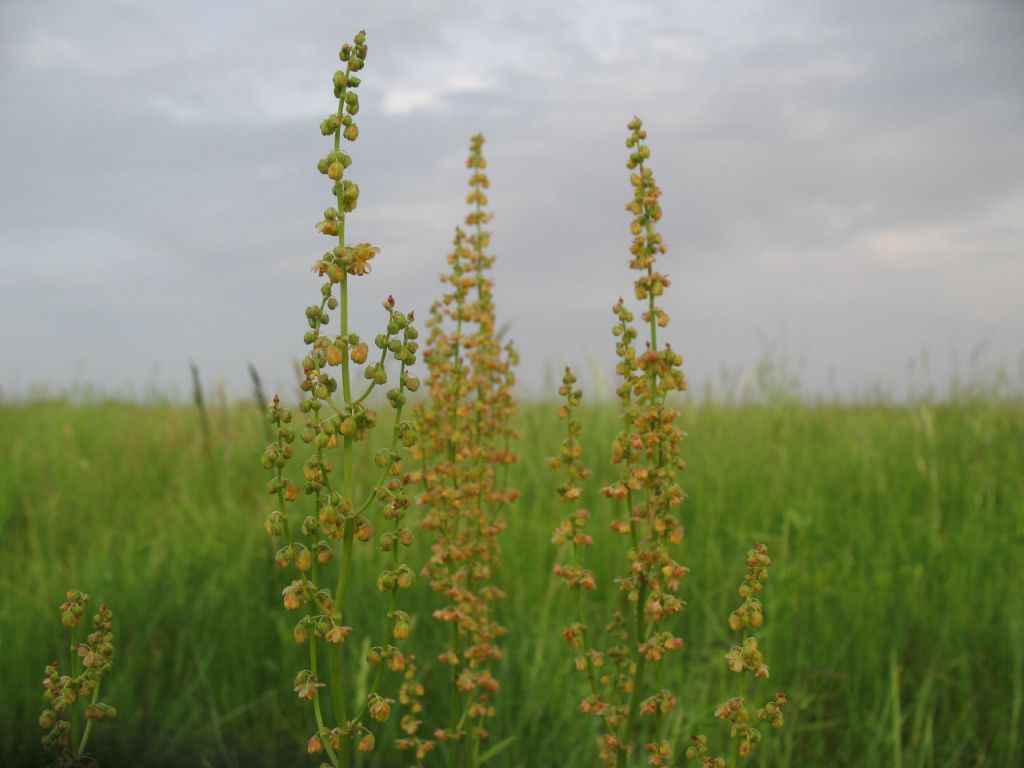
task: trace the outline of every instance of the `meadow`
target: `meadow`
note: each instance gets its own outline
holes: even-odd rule
[[[964,397],[945,404],[810,404],[784,398],[761,404],[682,401],[686,538],[680,559],[691,569],[680,592],[689,605],[675,623],[687,646],[664,668],[665,682],[680,698],[665,736],[683,748],[693,732],[709,729],[710,713],[728,688],[722,658],[732,641],[725,625],[748,547],[756,538],[769,544],[774,562],[760,638],[773,667],[765,692],[784,687],[790,699],[786,727],[764,743],[759,766],[1016,766],[1024,763],[1024,402],[994,397]],[[268,440],[265,418],[249,403],[198,409],[173,403],[73,402],[59,399],[0,405],[1,658],[4,666],[0,700],[0,764],[23,766],[46,764],[39,746],[40,669],[59,653],[56,606],[72,585],[115,607],[117,655],[103,698],[120,710],[116,722],[99,726],[94,741],[105,765],[281,766],[315,764],[303,756],[310,729],[308,704],[297,699],[289,683],[305,652],[291,639],[294,620],[280,610],[280,594],[289,577],[273,567],[273,548],[262,526],[268,504],[259,457]],[[495,673],[502,683],[492,738],[516,738],[490,765],[583,767],[595,764],[595,723],[575,712],[585,688],[560,635],[572,612],[570,592],[551,573],[557,555],[550,536],[562,515],[554,489],[560,479],[544,464],[564,435],[553,403],[524,402],[517,417],[523,461],[512,467],[510,482],[523,496],[508,512],[496,581],[509,595],[494,608],[508,632]],[[593,511],[591,564],[602,582],[621,569],[623,554],[607,527],[614,503],[596,490],[614,479],[607,448],[619,427],[616,407],[597,403],[582,408],[584,456],[597,475],[582,500]],[[371,587],[384,556],[365,549],[354,565],[353,625],[379,622],[379,601]],[[446,708],[443,674],[431,659],[421,658],[429,712]],[[445,628],[426,620],[413,625],[413,636],[427,648]],[[429,555],[429,536],[418,533],[409,561],[422,564]],[[360,754],[360,765],[394,765],[393,753]],[[601,616],[615,593],[601,589],[590,597]],[[413,585],[413,601],[430,601],[427,578]],[[361,444],[367,476],[374,445]],[[353,685],[366,690],[369,669]]]

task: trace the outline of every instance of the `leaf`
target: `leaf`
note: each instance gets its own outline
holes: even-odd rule
[[[494,745],[484,752],[478,759],[478,765],[483,765],[490,760],[498,755],[506,749],[516,738],[515,736],[511,736]]]

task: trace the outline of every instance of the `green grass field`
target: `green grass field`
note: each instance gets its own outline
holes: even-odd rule
[[[1024,757],[1024,403],[981,399],[946,406],[704,405],[685,407],[686,449],[683,562],[692,569],[682,590],[689,604],[679,623],[688,647],[664,673],[682,703],[670,728],[678,759],[695,729],[723,738],[712,708],[731,694],[722,658],[731,641],[725,624],[743,569],[743,554],[756,538],[769,544],[774,563],[766,597],[767,622],[760,634],[773,673],[756,698],[784,688],[792,701],[786,729],[768,736],[758,766],[1020,766]],[[318,764],[303,751],[313,729],[310,707],[291,692],[291,677],[306,664],[279,599],[285,576],[274,568],[262,520],[271,506],[259,460],[264,426],[252,405],[210,412],[211,446],[205,446],[196,409],[171,405],[69,404],[59,401],[0,407],[0,529],[2,533],[0,639],[0,757],[3,765],[45,765],[38,742],[41,670],[61,644],[56,606],[70,585],[114,606],[118,657],[103,698],[120,710],[117,722],[97,729],[90,744],[103,765],[293,766]],[[556,554],[548,541],[561,511],[553,489],[557,480],[544,464],[562,436],[551,406],[527,403],[520,414],[522,463],[512,473],[523,498],[509,514],[500,584],[509,592],[499,616],[508,629],[494,739],[514,735],[517,741],[492,765],[581,767],[594,765],[595,720],[575,712],[585,679],[573,669],[559,629],[572,618],[569,595],[550,572]],[[596,474],[587,503],[596,520],[592,564],[606,587],[623,547],[606,528],[612,504],[596,491],[611,475],[607,447],[617,428],[614,408],[584,409],[586,457]],[[348,642],[363,642],[360,628],[380,626],[382,604],[373,586],[377,556],[364,546],[357,568],[362,601],[347,622],[358,628]],[[430,619],[415,625],[410,648],[439,647],[439,628]],[[429,615],[434,599],[424,578],[410,592],[420,615]],[[447,712],[444,686],[428,698],[427,723]],[[439,679],[429,651],[420,651],[430,685]],[[374,765],[405,764],[380,747]],[[594,624],[609,608],[590,602]],[[428,550],[422,536],[415,551],[420,563]]]

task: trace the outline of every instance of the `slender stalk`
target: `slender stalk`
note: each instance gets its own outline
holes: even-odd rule
[[[348,340],[348,274],[343,274],[339,284],[339,320],[342,339],[341,356],[341,372],[343,403],[347,411],[352,405],[350,374],[350,356]],[[339,574],[334,603],[336,613],[344,617],[346,592],[351,570],[354,538],[354,516],[346,521]],[[338,727],[343,726],[347,720],[342,668],[345,654],[345,644],[340,642],[337,651],[330,655],[331,691]],[[342,495],[350,504],[354,502],[353,493],[353,469],[352,464],[353,440],[351,436],[344,436],[342,452]],[[336,198],[338,221],[338,246],[342,249],[345,245],[346,214],[340,182],[337,187]],[[343,734],[341,747],[343,764],[347,766],[349,761],[349,737]],[[340,122],[344,111],[346,84],[340,88],[337,115]],[[341,130],[340,124],[334,131],[334,151],[340,148]],[[351,65],[346,65],[346,79]]]
[[[320,703],[319,691],[314,690],[313,706],[314,710],[314,715],[318,730],[318,734],[326,731]],[[317,650],[316,645],[317,641],[315,636],[311,636],[308,641],[310,662],[310,670],[313,676],[318,678]],[[321,740],[325,750],[330,758],[332,765],[338,768],[340,763],[337,755],[328,742]]]
[[[635,628],[636,636],[635,658],[636,670],[628,710],[627,718],[622,740],[624,747],[618,754],[617,766],[624,767],[629,763],[629,752],[635,745],[635,734],[636,720],[639,704],[642,697],[646,663],[646,658],[639,649],[648,638],[644,617],[645,605],[648,585],[644,574],[640,574],[639,596],[636,606]],[[650,331],[650,347],[653,352],[657,352],[657,321],[654,291],[648,294],[648,319]],[[649,404],[653,407],[658,405],[658,383],[657,370],[652,366],[649,374],[648,391]],[[649,242],[653,234],[652,223],[649,214],[644,213],[645,227]],[[658,469],[662,464],[660,448],[658,448],[656,462]],[[653,274],[653,265],[649,263],[646,270],[649,279]],[[634,535],[634,547],[637,543],[634,526],[630,528]],[[640,163],[639,167],[642,173],[644,164]]]
[[[305,603],[316,615],[307,614],[296,628],[297,641],[310,641],[311,666],[316,670],[318,661],[328,675],[323,682],[336,723],[327,736],[336,743],[330,754],[333,767],[344,768],[354,763],[356,740],[360,750],[373,750],[374,736],[362,722],[368,703],[347,702],[346,685],[352,676],[349,667],[352,649],[347,651],[344,640],[351,628],[338,623],[349,613],[349,597],[355,577],[355,541],[372,539],[372,527],[361,515],[376,499],[388,495],[388,514],[395,513],[394,545],[409,545],[409,532],[399,523],[409,502],[405,492],[406,478],[386,483],[388,470],[402,477],[401,460],[395,449],[399,432],[406,447],[415,441],[415,436],[400,419],[405,390],[415,391],[420,382],[406,375],[405,364],[414,364],[417,335],[412,316],[396,311],[391,297],[384,303],[390,317],[379,361],[364,368],[372,381],[354,398],[352,376],[366,364],[369,347],[350,329],[350,278],[367,274],[379,249],[368,243],[346,245],[347,214],[357,207],[359,188],[345,176],[352,158],[341,150],[341,138],[355,142],[360,130],[353,119],[359,109],[357,72],[363,68],[367,52],[365,32],[361,31],[338,54],[345,68],[334,73],[332,82],[338,108],[320,123],[321,134],[332,137],[333,149],[318,161],[317,170],[331,180],[333,201],[315,228],[335,240],[332,249],[314,263],[314,271],[323,278],[320,302],[305,309],[309,327],[303,339],[309,348],[303,362],[302,398],[298,410],[306,415],[302,441],[313,446],[302,472],[306,493],[313,497],[314,509],[301,524],[302,539],[291,538],[285,508],[300,499],[301,490],[283,473],[296,432],[285,426],[292,418],[276,397],[268,416],[278,429],[277,440],[264,452],[263,465],[276,470],[270,489],[282,509],[269,514],[265,526],[272,537],[287,537],[287,545],[278,550],[276,559],[281,567],[293,567],[300,573],[282,593],[285,610],[297,610]],[[355,448],[377,420],[362,404],[387,377],[384,366],[390,351],[402,365],[400,387],[387,393],[396,412],[390,463],[380,474],[372,494],[356,503]],[[410,585],[414,574],[406,564],[398,562],[397,550],[392,559],[398,575],[388,603],[385,631],[396,632],[396,590]],[[332,574],[333,589],[319,589],[316,563],[337,562],[337,575]],[[319,733],[325,729],[323,703],[316,685],[313,692],[299,687],[299,696],[312,698]],[[338,334],[332,337],[325,329],[330,317],[327,310],[338,311]],[[326,661],[317,658],[317,638],[327,642]],[[387,709],[370,707],[374,719],[387,719]],[[374,693],[380,683],[383,667],[375,677]],[[404,331],[402,339],[395,339],[396,328]]]
[[[629,754],[635,745],[635,735],[636,719],[643,687],[646,664],[646,657],[638,650],[645,639],[645,631],[643,616],[643,606],[646,598],[647,584],[642,582],[639,589],[639,598],[637,603],[635,623],[636,641],[635,660],[636,670],[634,675],[633,686],[629,702],[627,718],[622,739],[623,748],[619,751],[616,764],[619,768],[623,768],[629,764]]]
[[[79,662],[77,650],[77,625],[70,629],[70,640],[69,667],[72,679],[77,681],[80,675]],[[79,705],[76,700],[71,707],[71,743],[76,744],[79,740]],[[78,692],[76,684],[76,693]]]
[[[78,746],[77,755],[83,755],[85,751],[93,725],[93,719],[87,718],[81,741]],[[96,684],[90,701],[90,705],[95,705],[99,698],[99,694],[102,680],[99,680]]]
[[[740,742],[740,738],[735,738],[731,740],[729,767],[730,766],[734,767],[738,765]],[[747,674],[741,674],[740,681],[740,685],[738,697],[741,703],[745,703],[746,688],[747,682]],[[742,635],[744,643],[748,637],[748,633],[745,629]]]
[[[384,638],[390,638],[393,634],[397,620],[390,616],[397,608],[397,597],[398,589],[397,584],[390,592],[388,607],[384,623]],[[396,571],[399,564],[399,546],[398,535],[400,527],[400,518],[396,516],[393,523],[393,533],[395,537],[392,544],[392,568]],[[399,427],[404,403],[400,403],[396,410],[390,443],[390,447],[393,452],[398,445]],[[377,692],[383,677],[384,665],[380,664],[377,669],[370,690],[370,695]],[[369,695],[355,718],[358,722],[368,709]],[[401,381],[407,368],[404,363],[400,366],[399,381]]]
[[[629,764],[629,754],[633,747],[636,716],[643,687],[646,660],[639,650],[644,640],[643,607],[646,595],[646,584],[641,574],[633,628],[634,636],[633,661],[635,668],[633,686],[629,700],[626,720],[620,735],[620,749],[616,758],[616,768],[623,768]],[[631,540],[634,552],[639,554],[641,541],[639,532],[640,518],[636,511],[632,489],[628,489],[626,498]],[[632,400],[630,396],[625,404],[624,415],[627,431],[632,426],[628,414],[632,407]]]

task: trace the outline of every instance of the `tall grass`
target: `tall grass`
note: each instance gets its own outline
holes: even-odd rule
[[[679,623],[688,646],[664,674],[683,705],[664,735],[681,747],[718,702],[727,683],[721,658],[732,642],[723,621],[735,603],[735,566],[755,537],[773,552],[770,618],[759,638],[792,702],[786,728],[764,744],[763,764],[778,766],[1009,766],[1024,763],[1024,403],[975,398],[950,405],[807,406],[785,401],[773,406],[684,405],[687,502],[688,609]],[[0,698],[0,765],[41,766],[38,670],[57,653],[52,611],[68,584],[83,584],[118,609],[118,670],[104,686],[104,698],[120,710],[117,722],[102,726],[104,765],[293,765],[308,736],[308,707],[283,683],[303,662],[303,649],[292,640],[293,618],[278,610],[279,576],[268,565],[273,549],[262,530],[264,472],[254,460],[263,448],[263,424],[247,403],[214,415],[209,463],[200,421],[191,407],[50,401],[0,407],[0,529],[5,547],[0,564],[0,657],[6,662]],[[549,574],[556,554],[543,544],[562,512],[552,500],[552,474],[541,461],[563,437],[549,403],[527,403],[517,417],[524,461],[511,469],[510,483],[523,493],[503,538],[507,565],[496,578],[509,597],[499,608],[507,653],[494,672],[504,682],[495,730],[519,737],[492,765],[593,766],[596,751],[572,706],[580,681],[566,658],[558,630],[572,610],[571,597]],[[594,513],[595,554],[606,550],[611,504],[594,490],[615,479],[606,451],[620,426],[614,407],[585,407],[584,451],[596,473],[581,501]],[[372,585],[383,564],[368,557],[353,574],[352,624],[379,620],[379,601]],[[422,659],[428,691],[444,691],[447,673],[431,659]],[[425,620],[413,629],[430,648],[444,646],[443,628]],[[428,542],[418,541],[409,561],[420,565],[429,557]],[[598,579],[611,579],[615,562],[592,561]],[[354,688],[368,689],[370,669],[353,670]],[[425,579],[414,586],[410,600],[429,600]],[[374,444],[355,463],[370,468]]]

